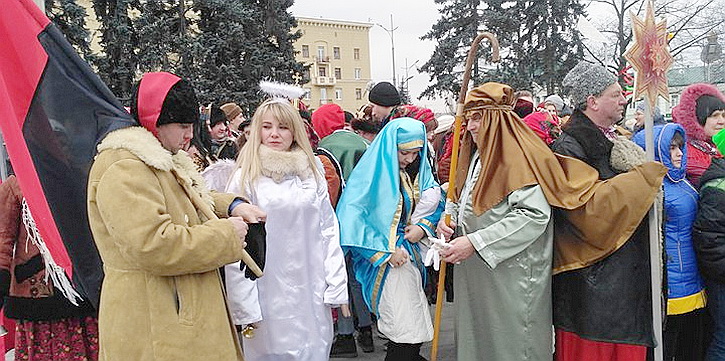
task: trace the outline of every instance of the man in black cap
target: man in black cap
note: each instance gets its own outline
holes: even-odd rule
[[[369,101],[372,106],[372,119],[377,122],[381,122],[381,126],[384,126],[389,120],[389,116],[396,106],[401,104],[400,94],[393,84],[386,82],[379,82],[369,91]]]
[[[232,137],[229,136],[228,127],[228,121],[226,115],[220,107],[216,106],[212,107],[209,122],[209,130],[211,137],[210,151],[217,160],[224,159],[236,159],[238,151],[237,145]]]

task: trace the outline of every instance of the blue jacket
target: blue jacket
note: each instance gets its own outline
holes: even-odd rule
[[[661,162],[669,169],[663,183],[664,188],[665,228],[665,246],[667,258],[668,296],[669,300],[690,296],[701,292],[704,288],[704,283],[698,268],[697,260],[692,238],[692,226],[697,213],[698,194],[695,188],[686,180],[685,175],[687,156],[687,148],[684,144],[681,149],[683,153],[682,162],[678,169],[673,166],[670,154],[670,144],[675,133],[680,133],[686,145],[685,131],[679,124],[670,123],[663,125],[658,125],[653,128],[655,148],[655,160]],[[641,131],[632,138],[640,147],[645,148],[645,133]]]

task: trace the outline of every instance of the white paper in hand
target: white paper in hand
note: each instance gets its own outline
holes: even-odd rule
[[[428,237],[431,245],[424,259],[424,265],[427,266],[433,265],[434,270],[438,271],[440,268],[440,255],[439,251],[442,249],[451,247],[451,245],[446,242],[443,236],[439,234],[438,238],[432,237]]]

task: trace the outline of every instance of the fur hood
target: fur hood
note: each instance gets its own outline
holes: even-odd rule
[[[691,140],[710,141],[705,134],[704,130],[697,120],[696,113],[696,100],[703,95],[709,95],[714,96],[725,101],[725,97],[714,85],[703,83],[698,83],[688,86],[681,94],[679,104],[672,109],[672,114],[674,122],[682,125],[685,130],[687,137]]]
[[[134,126],[116,130],[108,134],[97,147],[99,153],[105,150],[112,149],[122,149],[128,151],[138,158],[147,165],[158,170],[170,172],[174,170],[180,180],[188,184],[201,195],[202,198],[214,208],[213,201],[209,190],[206,185],[204,180],[198,172],[193,161],[186,152],[180,151],[174,154],[164,148],[156,137],[150,132],[144,128],[139,126]]]

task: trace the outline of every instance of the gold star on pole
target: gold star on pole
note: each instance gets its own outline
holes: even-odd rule
[[[636,80],[634,98],[638,99],[645,97],[651,106],[654,107],[658,95],[667,98],[669,94],[668,89],[667,72],[674,60],[668,49],[668,36],[665,19],[660,22],[655,21],[652,1],[649,0],[644,20],[637,17],[634,13],[630,12],[635,42],[624,55],[636,71]]]

